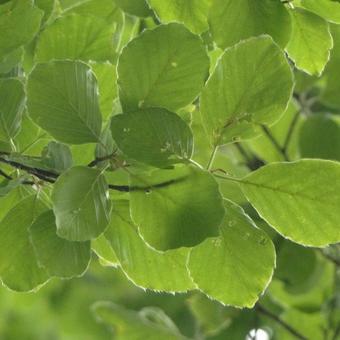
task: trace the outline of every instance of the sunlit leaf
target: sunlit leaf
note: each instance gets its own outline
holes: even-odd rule
[[[47,62],[55,59],[60,60],[67,59],[89,61],[89,60],[98,61],[104,61],[111,60],[114,54],[113,37],[115,26],[114,24],[109,25],[106,21],[100,18],[92,16],[71,15],[63,17],[60,17],[45,29],[40,36],[37,45],[35,58],[36,62]]]
[[[188,267],[191,277],[199,289],[210,297],[226,305],[231,305],[239,307],[253,307],[256,302],[267,286],[271,279],[275,265],[275,249],[270,239],[262,230],[258,229],[252,220],[245,214],[240,207],[228,201],[225,201],[226,210],[226,214],[221,226],[221,236],[217,238],[211,238],[192,249],[189,256]]]
[[[208,72],[209,60],[202,42],[199,37],[188,31],[183,25],[173,23],[159,26],[153,30],[147,30],[129,43],[123,50],[119,59],[118,72],[119,95],[124,111],[134,111],[139,108],[152,107],[164,107],[170,110],[175,110],[185,106],[190,103],[197,97],[201,90]]]
[[[291,163],[273,163],[261,168],[245,177],[242,181],[241,186],[247,198],[256,209],[260,215],[264,219],[275,229],[285,237],[303,245],[321,247],[340,241],[340,232],[339,228],[340,212],[336,207],[340,204],[339,187],[340,166],[337,162],[317,160],[302,160]]]
[[[91,245],[92,249],[99,258],[102,265],[112,267],[116,267],[120,265],[119,261],[115,252],[110,243],[106,238],[104,234],[102,234],[96,239],[91,241]]]
[[[292,92],[293,83],[292,74],[288,63],[283,53],[270,37],[264,36],[244,41],[225,51],[208,81],[201,96],[201,112],[203,123],[212,145],[219,145],[228,143],[239,138],[247,138],[255,135],[259,124],[272,124],[277,121],[286,109]]]
[[[333,46],[333,42],[328,23],[317,15],[308,11],[301,9],[296,9],[290,12],[292,20],[292,35],[287,47],[287,51],[290,57],[294,60],[296,67],[312,75],[321,75],[330,57],[330,50]]]
[[[201,33],[209,29],[207,17],[210,5],[210,0],[148,0],[149,5],[155,12],[162,22],[166,23],[171,22],[178,22],[182,23],[195,33]]]
[[[211,8],[209,18],[211,32],[214,39],[221,48],[229,47],[245,39],[263,34],[271,35],[274,40],[282,47],[286,45],[290,37],[291,29],[290,17],[282,2],[269,0],[256,1],[248,0],[240,0],[236,1],[230,0],[214,0]]]
[[[320,16],[331,22],[338,24],[340,24],[340,5],[337,1],[327,0],[301,0],[301,2],[302,6]]]

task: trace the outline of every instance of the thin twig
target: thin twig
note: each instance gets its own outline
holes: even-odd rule
[[[340,260],[337,259],[330,255],[326,253],[321,249],[319,249],[321,254],[328,260],[334,263],[335,265],[340,267]]]
[[[279,152],[283,157],[285,161],[289,161],[289,159],[284,148],[282,147],[281,146],[272,134],[270,130],[264,125],[261,125],[262,128],[267,137],[268,137],[274,146]]]
[[[210,158],[207,165],[207,170],[210,170],[213,164],[218,148],[218,146],[214,146],[213,152],[211,153]]]
[[[288,149],[291,138],[297,123],[300,116],[300,111],[297,111],[294,116],[293,120],[292,120],[283,145],[282,149],[284,150],[285,154],[287,154]]]
[[[307,338],[298,331],[292,327],[287,323],[283,320],[277,315],[268,310],[261,305],[257,304],[259,305],[256,305],[256,310],[262,314],[270,318],[275,321],[283,327],[294,336],[298,339],[303,340],[307,340]]]

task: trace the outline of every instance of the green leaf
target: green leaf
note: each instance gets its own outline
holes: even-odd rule
[[[114,21],[116,23],[122,20],[122,13],[117,6],[112,0],[82,0],[80,1],[76,0],[72,0],[68,5],[64,0],[64,11],[63,15],[76,14],[87,16],[91,15],[92,16],[101,18],[107,20],[110,27]]]
[[[18,291],[31,291],[37,288],[47,281],[48,276],[44,269],[39,266],[32,246],[30,242],[28,229],[38,215],[40,215],[46,208],[36,196],[29,196],[18,203],[11,209],[0,223],[0,278],[4,285],[13,290]]]
[[[325,86],[322,90],[322,95],[321,99],[322,103],[327,105],[327,107],[336,108],[340,108],[340,96],[338,95],[340,90],[339,80],[340,74],[340,25],[331,25],[331,33],[333,38],[334,46],[333,50],[331,51],[331,55],[330,60],[326,66],[325,70],[323,74],[323,78],[325,82]]]
[[[13,1],[0,5],[0,32],[6,32],[0,35],[0,59],[16,50],[23,45],[28,44],[35,36],[39,29],[41,20],[44,12],[35,7],[32,0],[26,0],[24,1]]]
[[[18,165],[21,165],[35,169],[34,168],[42,170],[46,170],[56,175],[58,174],[58,173],[54,167],[50,167],[54,165],[52,163],[51,165],[51,160],[40,157],[28,156],[13,152],[9,155],[5,155],[1,157],[7,161],[12,162]]]
[[[178,22],[182,23],[188,27],[192,32],[199,34],[203,32],[208,30],[209,26],[208,27],[207,15],[210,5],[210,0],[148,0],[149,5],[155,12],[157,16],[161,21],[165,23],[174,22]]]
[[[125,201],[117,201],[115,204],[110,225],[106,231],[105,236],[110,242],[115,251],[121,265],[122,269],[129,279],[136,285],[143,288],[157,291],[174,292],[184,292],[194,288],[186,267],[186,261],[188,254],[188,249],[178,249],[165,252],[159,252],[150,248],[138,234],[138,230],[130,218],[129,204]]]
[[[52,141],[43,149],[42,154],[42,160],[46,167],[52,169],[57,172],[62,172],[72,167],[73,162],[70,148],[66,145],[56,142]]]
[[[57,236],[56,231],[55,217],[52,210],[49,210],[40,215],[30,227],[29,229],[30,237],[39,265],[46,270],[49,275],[64,278],[71,278],[82,275],[87,270],[90,260],[91,251],[90,242],[71,242]]]
[[[118,96],[117,89],[117,77],[116,66],[107,62],[105,63],[91,63],[91,67],[97,79],[98,83],[99,97],[99,101],[100,109],[102,113],[103,120],[106,121],[110,118],[113,113],[114,101]]]
[[[188,125],[177,115],[164,109],[150,108],[127,114],[123,114],[114,116],[111,121],[111,126],[112,136],[118,147],[127,157],[140,162],[158,167],[166,167],[175,163],[187,161],[192,156],[193,148],[193,138],[192,133]]]
[[[40,34],[36,49],[35,62],[47,62],[54,59],[59,60],[67,59],[87,61],[91,60],[96,61],[104,61],[111,60],[114,54],[113,41],[113,36],[115,28],[115,23],[108,24],[104,19],[92,16],[83,16],[75,14],[59,18],[50,25]]]
[[[306,268],[303,268],[297,276],[293,275],[299,270],[298,266],[303,267],[306,265],[307,269],[310,267],[310,260],[302,253],[313,252],[314,249],[301,247],[299,244],[295,246],[300,248],[300,252],[294,251],[290,252],[287,262],[289,266],[294,262],[290,271],[288,266],[286,273],[291,273],[282,277],[282,268],[278,269],[280,276],[278,280],[274,277],[268,289],[268,293],[271,296],[275,296],[275,300],[285,309],[294,308],[311,311],[316,310],[320,310],[320,307],[331,297],[333,289],[333,283],[335,278],[334,273],[334,264],[321,256],[316,256],[317,262],[313,272],[304,277],[300,276],[301,274],[306,273]],[[278,257],[278,267],[280,264],[280,260]],[[297,261],[296,256],[300,256]],[[303,262],[305,260],[305,265]]]
[[[48,143],[50,136],[33,122],[31,118],[28,115],[26,110],[22,117],[21,128],[19,132],[14,139],[15,145],[18,152],[23,153],[30,155],[31,154],[31,150],[35,149],[38,144],[42,143],[42,140],[44,140],[44,144]],[[42,149],[39,149],[34,155],[39,155]],[[7,151],[11,152],[12,148]]]
[[[42,18],[41,23],[42,26],[47,23],[52,16],[56,11],[57,5],[57,0],[35,0],[35,5],[39,8],[44,11],[44,14]]]
[[[255,135],[258,124],[272,124],[276,122],[286,109],[292,93],[293,83],[292,71],[282,51],[268,35],[244,41],[226,51],[219,60],[214,72],[209,79],[202,93],[201,100],[201,113],[204,126],[210,138],[212,145],[218,145],[225,144],[239,138],[248,138]]]
[[[340,5],[337,1],[327,0],[302,0],[301,3],[303,7],[326,19],[327,20],[336,24],[340,24]]]
[[[292,294],[306,293],[308,286],[306,289],[306,283],[312,279],[317,267],[317,257],[315,251],[311,248],[302,247],[299,245],[286,240],[282,240],[278,248],[277,267],[275,273],[275,277],[281,280],[285,285],[286,290]]]
[[[148,307],[143,309],[139,312],[132,311],[112,303],[103,301],[95,303],[91,308],[99,320],[110,326],[115,330],[116,338],[119,340],[139,339],[144,338],[150,340],[157,340],[161,339],[166,340],[183,340],[184,338],[179,332],[172,320],[160,309]]]
[[[5,179],[1,182],[0,183],[0,197],[3,197],[10,193],[13,190],[20,186],[26,179],[27,181],[27,176],[23,176],[21,177],[15,178],[11,180],[7,179]]]
[[[97,83],[95,78],[89,67],[85,64],[80,62],[64,61],[55,61],[49,63],[36,65],[29,77],[27,87],[27,105],[29,113],[34,122],[51,134],[56,139],[62,142],[74,144],[80,144],[94,142],[98,142],[101,131],[102,121],[98,102]]]
[[[95,154],[95,159],[97,163],[97,167],[102,168],[103,168],[114,165],[112,163],[115,153],[116,155],[117,149],[112,137],[110,125],[109,123],[104,129],[101,138],[102,143],[96,145]],[[98,159],[103,159],[103,161],[98,162]],[[91,165],[92,159],[89,164]],[[115,168],[115,166],[112,167]]]
[[[219,47],[224,48],[229,47],[245,39],[263,34],[269,34],[281,47],[285,47],[289,40],[291,32],[291,24],[289,15],[283,3],[279,1],[263,0],[254,2],[253,0],[214,0],[211,8],[209,16],[210,29],[213,37]]]
[[[224,215],[224,210],[222,202],[222,198],[215,180],[209,173],[192,166],[181,166],[171,170],[156,170],[149,173],[135,175],[131,175],[131,213],[132,219],[136,224],[143,239],[154,248],[161,250],[165,250],[183,247],[190,247],[202,242],[207,237],[217,235],[219,226]]]
[[[7,73],[9,72],[17,65],[22,61],[23,53],[24,49],[21,47],[0,58],[0,74],[3,73]]]
[[[254,223],[244,212],[240,207],[229,201],[225,201],[226,215],[221,226],[221,236],[217,238],[213,238],[209,239],[192,249],[189,255],[188,266],[189,271],[192,278],[200,290],[210,297],[226,305],[232,305],[238,307],[245,307],[252,308],[271,280],[275,264],[275,249],[269,237],[262,230],[258,229]]]
[[[0,214],[0,221],[3,220],[3,219],[10,210],[23,199],[36,193],[30,186],[18,186],[18,187],[12,190],[4,197],[0,197],[0,207],[1,205]]]
[[[151,16],[152,12],[149,8],[145,0],[114,0],[115,3],[124,11],[129,14],[134,15],[140,17],[146,17]]]
[[[340,203],[339,189],[340,191],[340,167],[339,163],[323,160],[302,160],[291,163],[273,163],[261,168],[242,179],[240,184],[245,195],[264,220],[285,237],[297,243],[307,246],[321,247],[340,241],[340,232],[338,227],[340,216],[338,207]]]
[[[111,246],[109,241],[106,238],[104,234],[102,234],[96,239],[91,242],[92,249],[98,257],[102,265],[112,267],[116,267],[120,265],[119,261],[116,254],[114,250]]]
[[[333,46],[333,42],[328,23],[323,19],[311,12],[298,8],[290,11],[292,22],[292,36],[286,48],[290,57],[295,63],[296,67],[312,75],[321,75],[330,57],[330,51]]]
[[[151,107],[163,107],[173,111],[183,107],[192,102],[198,95],[202,88],[209,69],[209,60],[202,41],[179,23],[158,26],[155,30],[147,30],[131,41],[123,50],[119,59],[118,72],[119,95],[124,111],[134,111],[140,108]]]
[[[335,121],[330,115],[322,114],[316,114],[308,117],[301,127],[299,133],[299,148],[302,158],[316,158],[340,161],[340,124]]]
[[[20,128],[21,121],[24,108],[25,104],[25,95],[23,85],[19,80],[13,79],[0,79],[0,104],[1,102],[0,111],[0,139],[6,141],[16,136]]]
[[[78,166],[70,169],[60,176],[54,186],[52,195],[53,209],[56,217],[57,235],[70,241],[84,241],[96,238],[104,231],[109,222],[111,207],[111,203],[108,197],[108,187],[104,176],[101,171],[85,167]]]
[[[100,145],[105,149],[103,145],[105,145],[104,142],[106,141],[101,141],[101,143],[97,144],[91,144],[73,145],[71,148],[72,155],[74,162],[72,163],[77,164],[86,165],[93,161],[95,151],[98,145]],[[102,139],[102,134],[101,137]]]

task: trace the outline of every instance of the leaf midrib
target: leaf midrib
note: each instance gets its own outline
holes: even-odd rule
[[[267,185],[260,183],[251,182],[251,181],[244,179],[242,179],[238,181],[243,185],[250,185],[275,192],[278,192],[282,194],[303,198],[307,200],[319,203],[326,205],[333,206],[337,208],[338,208],[338,204],[330,200],[330,201],[319,200],[313,197],[304,194],[300,191],[294,192],[292,192],[278,188],[271,187]]]

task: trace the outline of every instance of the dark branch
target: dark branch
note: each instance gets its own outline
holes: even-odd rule
[[[100,163],[101,162],[108,160],[113,159],[113,156],[114,158],[116,152],[113,152],[112,154],[102,157],[98,157],[96,158],[87,165],[89,167],[93,167]]]
[[[294,336],[298,339],[303,340],[308,340],[305,336],[300,333],[295,329],[292,327],[278,316],[265,308],[262,306],[258,304],[257,306],[256,304],[256,310],[262,314],[270,318],[275,321],[283,327]]]
[[[7,174],[3,171],[0,168],[0,175],[1,175],[8,180],[9,180],[9,181],[14,179],[13,177]],[[35,183],[36,182],[25,180],[21,183],[27,185],[34,185]]]
[[[6,155],[10,155],[10,153],[5,151],[0,151],[0,156]]]
[[[33,175],[42,181],[47,182],[52,184],[56,181],[60,174],[49,171],[43,169],[32,167],[22,164],[18,162],[8,160],[0,156],[0,162],[9,165],[14,168],[21,170]],[[108,185],[109,189],[118,191],[122,192],[143,191],[150,191],[153,189],[165,187],[172,184],[177,183],[184,180],[187,176],[171,180],[164,182],[156,184],[143,186],[138,186],[118,185],[110,184]],[[4,173],[0,168],[0,174],[11,181],[14,178]],[[35,183],[30,181],[26,181],[22,184],[28,184],[32,185]]]
[[[4,177],[4,178],[8,180],[12,180],[12,177],[10,176],[0,169],[0,175]]]
[[[133,186],[121,185],[119,186],[110,184],[109,187],[111,189],[123,192],[137,192],[139,191],[150,192],[154,189],[157,189],[166,187],[173,184],[179,183],[185,180],[188,176],[184,176],[182,177],[155,184],[153,184],[145,186]]]
[[[129,192],[131,191],[129,186],[127,185],[118,185],[110,184],[108,185],[109,189],[122,192]]]
[[[18,162],[8,160],[4,158],[0,157],[0,162],[11,166],[17,169],[22,170],[33,175],[42,180],[50,183],[54,183],[56,178],[60,175],[57,174],[52,172],[37,168],[27,166]]]
[[[240,143],[237,142],[233,144],[235,145],[235,146],[243,157],[245,159],[247,167],[251,170],[253,171],[256,170],[265,165],[265,163],[260,159],[253,155],[250,156],[244,149]]]

